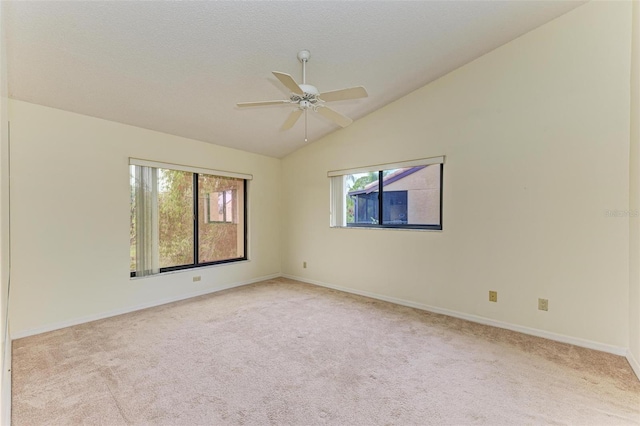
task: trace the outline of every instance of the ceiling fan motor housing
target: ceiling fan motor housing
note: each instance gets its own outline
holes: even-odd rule
[[[305,94],[315,95],[316,96],[320,94],[319,90],[314,86],[306,84],[299,84],[299,87],[303,90]]]
[[[297,103],[300,109],[304,110],[315,107],[321,101],[319,97],[320,93],[318,89],[314,86],[306,84],[299,84],[300,89],[305,93],[303,95],[299,95],[293,92],[290,98],[292,103]]]

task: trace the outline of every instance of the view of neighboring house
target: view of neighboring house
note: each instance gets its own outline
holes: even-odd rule
[[[385,175],[382,180],[383,202],[383,212],[382,223],[389,225],[401,225],[406,224],[425,225],[438,224],[440,217],[441,191],[440,164],[397,169]],[[353,201],[353,221],[347,223],[353,225],[379,223],[379,180],[375,180],[361,189],[349,191],[346,196]]]

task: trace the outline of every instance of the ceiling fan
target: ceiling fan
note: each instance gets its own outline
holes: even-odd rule
[[[237,103],[237,107],[247,107],[264,106],[281,104],[283,105],[292,104],[297,107],[289,116],[282,126],[281,130],[287,130],[293,127],[304,111],[305,114],[305,143],[307,140],[307,114],[309,110],[316,112],[342,127],[348,126],[353,120],[326,106],[326,102],[347,100],[367,97],[368,94],[364,87],[359,86],[331,91],[321,93],[315,86],[306,83],[306,64],[310,58],[310,52],[307,50],[301,50],[297,55],[298,60],[302,63],[302,84],[298,84],[291,75],[281,72],[273,71],[274,76],[288,89],[292,92],[289,99],[281,100]]]

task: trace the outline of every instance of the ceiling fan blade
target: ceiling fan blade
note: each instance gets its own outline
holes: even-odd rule
[[[328,107],[322,106],[317,108],[317,112],[327,118],[333,121],[342,127],[346,127],[351,124],[353,120],[343,115]]]
[[[280,104],[287,104],[291,103],[290,100],[277,100],[273,101],[269,101],[247,102],[243,102],[235,104],[239,107],[249,107],[264,106]]]
[[[365,88],[361,86],[356,86],[358,87],[354,87],[325,92],[322,93],[318,96],[325,102],[345,100],[362,98],[369,96]]]
[[[296,109],[291,113],[287,119],[283,124],[281,128],[281,130],[287,130],[291,128],[297,121],[301,115],[303,111],[303,110],[299,109]]]
[[[274,76],[286,87],[292,92],[301,95],[305,93],[296,82],[291,75],[284,73],[273,71]]]

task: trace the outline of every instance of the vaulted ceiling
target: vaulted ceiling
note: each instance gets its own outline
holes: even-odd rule
[[[324,91],[359,85],[366,86],[369,98],[331,103],[331,107],[355,120],[399,98],[462,65],[582,4],[574,1],[517,1],[312,2],[156,2],[131,1],[3,2],[7,33],[7,59],[10,97],[21,100],[279,158],[304,146],[304,119],[287,132],[279,129],[294,107],[289,105],[239,109],[236,102],[289,98],[289,93],[270,72],[275,70],[288,73],[301,82],[301,66],[296,57],[298,50],[309,49],[312,55],[307,67],[307,82]],[[317,114],[309,114],[309,143],[341,128]]]

